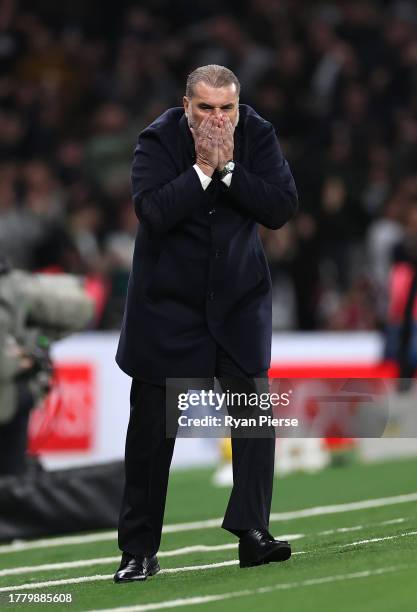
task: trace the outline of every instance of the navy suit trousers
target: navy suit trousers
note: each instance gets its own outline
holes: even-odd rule
[[[166,437],[166,387],[152,384],[133,378],[130,397],[130,418],[126,437],[125,458],[125,485],[119,520],[119,546],[121,550],[137,556],[150,556],[157,552],[160,545],[170,466],[176,437]],[[233,477],[234,483],[222,525],[223,528],[237,535],[242,531],[252,528],[268,529],[273,487],[275,446],[275,430],[271,427],[262,431],[262,437],[245,437],[239,429],[232,432]],[[254,379],[265,379],[265,392],[267,388],[267,369],[249,378],[222,348],[218,347],[216,358],[216,376],[223,391],[246,393],[259,392],[259,388]],[[244,408],[228,407],[229,415],[245,417]]]

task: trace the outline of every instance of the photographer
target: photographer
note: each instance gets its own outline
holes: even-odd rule
[[[51,387],[53,367],[49,352],[51,342],[83,328],[91,320],[93,309],[92,300],[86,295],[78,278],[66,274],[56,275],[31,274],[17,270],[12,270],[5,258],[0,256],[0,476],[21,474],[28,468],[26,453],[28,424],[30,411],[47,395]]]

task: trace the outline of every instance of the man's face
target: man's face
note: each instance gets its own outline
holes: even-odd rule
[[[234,129],[239,121],[239,101],[235,84],[231,84],[223,87],[216,88],[212,87],[202,81],[195,84],[193,95],[191,98],[184,96],[183,100],[185,113],[187,117],[189,126],[197,129],[204,118],[211,115],[220,119],[220,117],[229,117]]]

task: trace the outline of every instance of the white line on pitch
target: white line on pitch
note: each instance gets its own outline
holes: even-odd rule
[[[24,590],[31,588],[39,588],[81,583],[86,582],[91,582],[109,580],[113,579],[113,574],[101,575],[100,575],[78,577],[74,578],[54,580],[35,583],[29,583],[21,585],[16,585],[8,587],[1,587],[0,592]],[[234,565],[238,564],[239,560],[232,560],[217,563],[192,566],[187,566],[176,568],[161,569],[159,573],[160,574],[195,571],[205,570]]]
[[[69,569],[81,567],[87,567],[97,565],[104,565],[112,563],[116,563],[120,561],[120,555],[116,556],[95,558],[68,562],[61,562],[32,566],[25,566],[0,570],[0,576],[13,575],[17,575],[23,573],[53,570]],[[160,551],[157,557],[165,557],[189,554],[196,552],[211,552],[228,550],[237,548],[237,543],[229,544],[209,546],[201,545],[190,546],[168,551]]]
[[[394,524],[402,523],[407,519],[403,518],[396,518],[398,519],[393,519],[377,523],[373,523],[372,525],[357,525],[348,527],[344,527],[336,528],[319,532],[315,535],[331,535],[337,533],[345,533],[349,532],[362,530],[370,527],[387,525]]]
[[[120,560],[120,553],[119,556],[103,557],[66,562],[60,562],[38,565],[14,567],[0,570],[0,577],[11,575],[54,570],[69,569],[116,563]],[[278,539],[293,541],[306,537],[316,535],[320,536],[362,530],[366,528],[394,524],[402,523],[407,519],[403,518],[397,518],[367,525],[358,525],[347,527],[342,527],[315,533],[303,534],[287,534],[275,536]],[[237,543],[229,543],[231,544],[209,545],[193,545],[165,551],[159,551],[158,556],[162,558],[203,552],[215,552],[219,551],[232,550],[237,548]]]
[[[96,565],[106,565],[120,562],[120,553],[118,556],[94,558],[67,562],[60,562],[38,565],[9,568],[0,570],[0,577],[11,575],[20,575],[20,574],[37,572],[55,570],[70,569],[82,567],[88,567]],[[196,545],[165,551],[158,551],[158,557],[163,558],[184,555],[201,552],[213,552],[237,549],[237,543],[229,543],[218,545]],[[289,535],[280,536],[281,539],[294,540],[304,537],[304,534],[293,534]],[[292,554],[305,554],[302,552],[296,552]]]
[[[113,579],[113,574],[101,575],[86,576],[33,583],[0,587],[0,592],[6,592],[47,587],[98,581],[109,580]],[[159,573],[161,574],[183,572],[205,570],[234,565],[239,564],[238,559],[216,563],[193,566],[187,566],[176,568],[172,568],[162,569]],[[365,544],[372,542],[378,542],[389,539],[393,539],[408,536],[417,535],[416,531],[390,536],[354,542],[347,545],[341,545],[340,548],[350,545],[350,546]],[[306,554],[306,551],[300,551],[292,554]]]
[[[395,539],[399,537],[403,537],[408,536],[417,535],[417,531],[411,531],[413,532],[409,532],[395,535],[380,537],[382,538],[374,538],[362,540],[342,545],[340,546],[342,547],[346,547],[360,545],[389,540]]]
[[[184,598],[159,602],[114,608],[107,608],[90,612],[148,612],[155,610],[178,607],[181,606],[203,604],[218,601],[248,596],[259,595],[281,590],[287,590],[295,588],[306,587],[336,582],[359,579],[382,575],[391,572],[396,572],[407,567],[403,565],[399,565],[346,574],[339,574],[296,582],[282,583],[250,590],[249,589],[225,593],[210,595]]]
[[[313,507],[300,510],[270,514],[270,522],[287,521],[302,518],[360,510],[417,501],[417,492],[403,495],[365,500],[340,504]],[[22,550],[41,548],[46,548],[54,546],[70,545],[113,540],[117,537],[116,531],[93,534],[40,539],[31,541],[16,541],[9,544],[0,546],[0,553],[16,552]],[[221,526],[222,518],[168,525],[164,526],[163,533],[170,533],[217,527]]]
[[[56,546],[69,545],[86,544],[96,542],[113,540],[117,539],[117,531],[105,532],[73,536],[67,536],[39,539],[30,541],[15,540],[10,544],[0,545],[0,553],[6,553],[23,551],[28,549],[47,548]]]

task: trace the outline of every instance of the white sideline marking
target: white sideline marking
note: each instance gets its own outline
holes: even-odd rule
[[[120,553],[118,556],[94,558],[69,562],[60,562],[31,566],[24,566],[4,569],[0,571],[0,578],[5,576],[53,570],[70,569],[82,567],[90,567],[96,565],[106,565],[120,562]],[[238,545],[236,542],[232,544],[214,545],[197,545],[166,551],[158,551],[158,557],[168,557],[184,555],[194,552],[210,552],[237,549]],[[291,553],[294,555],[305,554],[303,550]],[[303,537],[301,533],[298,537]],[[284,536],[288,539],[290,536]]]
[[[14,540],[11,544],[1,545],[0,548],[0,553],[16,552],[30,549],[45,548],[64,545],[72,545],[96,542],[113,540],[117,538],[117,531],[110,531],[100,533],[75,536],[67,536],[39,539],[30,541]]]
[[[317,535],[331,535],[337,533],[344,533],[361,530],[367,528],[377,526],[388,525],[393,524],[402,523],[407,519],[403,518],[396,518],[398,519],[393,519],[377,523],[373,523],[372,525],[358,525],[347,527],[343,527],[322,531],[317,533]]]
[[[312,507],[300,510],[278,513],[272,513],[270,516],[270,522],[287,521],[302,518],[352,511],[410,502],[417,501],[417,492],[409,494],[380,498],[376,498],[372,499],[333,505]],[[64,545],[71,545],[113,540],[117,537],[117,531],[112,531],[103,533],[40,539],[31,541],[17,541],[4,545],[0,545],[0,553],[16,552],[24,550]],[[167,525],[163,527],[163,533],[170,533],[216,527],[221,526],[222,518],[202,521]]]
[[[407,566],[397,566],[383,567],[378,569],[352,573],[335,575],[302,581],[276,584],[271,586],[261,587],[256,589],[237,591],[226,593],[203,596],[191,597],[146,604],[103,609],[90,611],[91,612],[145,612],[162,609],[190,605],[195,605],[241,597],[268,593],[280,590],[286,590],[295,588],[306,587],[335,582],[339,581],[352,580],[382,575],[391,572],[398,571]]]
[[[417,535],[417,531],[411,531],[413,532],[408,532],[400,534],[388,536],[386,536],[379,538],[374,538],[363,540],[358,541],[342,545],[340,546],[342,547],[346,547],[366,544],[371,543],[378,542],[395,539],[399,537],[403,537],[408,536]]]
[[[0,577],[8,575],[17,575],[23,573],[74,568],[105,564],[116,563],[120,561],[120,553],[118,556],[94,558],[69,562],[61,562],[32,566],[25,566],[0,570]],[[237,543],[217,545],[210,546],[208,545],[196,545],[165,551],[158,552],[158,557],[167,557],[183,555],[195,552],[212,552],[233,549],[237,549]]]
[[[15,591],[34,588],[39,588],[62,585],[73,584],[105,580],[109,580],[113,578],[113,574],[101,575],[87,576],[65,579],[61,579],[36,583],[25,583],[27,584],[0,587],[0,592],[11,591]],[[187,566],[176,568],[169,568],[160,570],[160,574],[194,571],[219,568],[238,564],[239,560],[231,560],[222,562],[193,566]],[[413,531],[386,537],[360,541],[338,546],[341,548],[348,546],[360,545],[363,544],[408,536],[417,535],[417,531]],[[307,554],[307,551],[296,551],[293,555]]]
[[[296,511],[270,514],[270,520],[274,521],[289,520],[308,517],[353,511],[399,504],[417,501],[417,493],[412,493],[403,495],[365,500],[354,502],[324,506],[314,507]]]
[[[71,562],[62,562],[45,564],[34,566],[24,566],[4,569],[0,571],[0,577],[11,575],[18,575],[28,573],[54,570],[69,569],[93,566],[94,565],[103,565],[120,562],[120,556],[115,556],[113,557],[106,557],[91,559],[80,560]]]
[[[75,578],[63,579],[33,583],[29,583],[21,585],[15,585],[8,587],[1,587],[0,592],[9,591],[15,591],[33,588],[39,588],[63,585],[106,580],[113,580],[113,574],[104,575],[84,576]],[[229,566],[238,564],[239,560],[233,560],[216,563],[193,566],[187,566],[176,568],[161,569],[159,573],[160,574],[195,571],[210,569],[215,569],[221,567]]]
[[[102,565],[116,563],[120,560],[120,553],[118,556],[104,557],[85,559],[69,562],[60,562],[38,565],[8,568],[0,570],[0,577],[11,575],[54,570],[69,569],[80,567],[87,567],[95,565]],[[404,518],[397,518],[367,525],[358,525],[347,527],[342,527],[315,533],[303,534],[282,534],[275,536],[278,539],[292,541],[306,537],[316,535],[320,536],[361,530],[371,527],[402,523],[407,519]],[[211,545],[192,545],[176,549],[158,552],[158,557],[168,557],[184,555],[197,552],[212,552],[237,549],[237,543],[229,543],[231,544]],[[296,552],[292,554],[305,554],[300,552]]]

